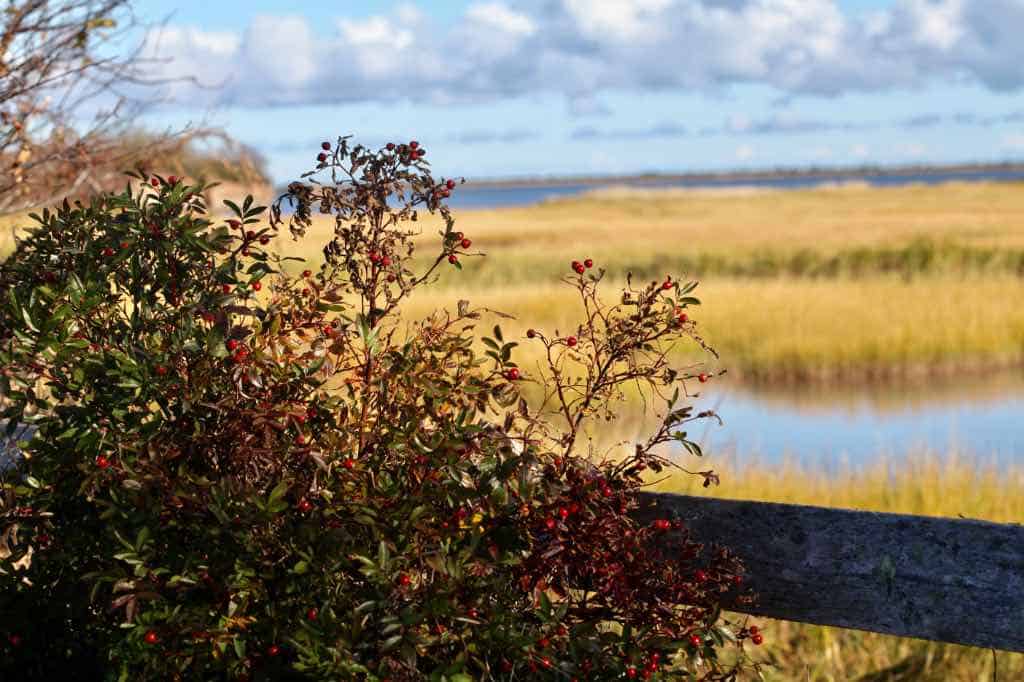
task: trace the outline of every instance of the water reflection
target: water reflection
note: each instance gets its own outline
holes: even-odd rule
[[[753,388],[722,382],[693,401],[698,410],[714,409],[725,419],[722,427],[709,420],[693,425],[690,430],[713,461],[716,456],[754,458],[767,463],[792,461],[832,471],[843,462],[864,466],[880,455],[896,459],[921,453],[970,455],[1003,465],[1010,463],[1024,464],[1024,371],[985,376],[939,380],[903,385],[867,385],[841,388],[800,386]],[[620,441],[632,442],[649,432],[655,416],[624,413],[621,420],[592,430],[595,444],[604,447]]]

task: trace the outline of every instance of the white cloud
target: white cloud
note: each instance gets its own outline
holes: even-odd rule
[[[838,0],[522,0],[516,3],[487,0],[473,3],[453,25],[441,28],[414,2],[401,3],[392,12],[359,19],[338,19],[331,33],[318,32],[301,16],[257,16],[240,32],[209,32],[196,28],[172,27],[150,42],[149,55],[174,59],[157,65],[162,76],[194,75],[208,83],[231,79],[227,89],[195,92],[189,102],[211,99],[246,104],[315,104],[413,97],[434,102],[481,101],[539,92],[558,92],[584,104],[605,91],[715,91],[741,82],[768,85],[785,94],[834,95],[847,92],[921,87],[935,81],[978,82],[994,90],[1011,91],[1024,87],[1024,0],[894,0],[888,8],[858,15],[842,11]]]
[[[753,147],[749,145],[739,145],[735,151],[735,158],[740,161],[750,161],[755,155],[755,151]]]
[[[1003,137],[1002,144],[1003,149],[1009,151],[1024,151],[1024,133],[1016,133],[1012,134],[1009,134]]]
[[[537,28],[534,22],[529,16],[513,11],[500,2],[486,2],[478,4],[471,5],[466,12],[466,17],[469,21],[477,23],[481,27],[521,36],[529,36],[536,32]]]

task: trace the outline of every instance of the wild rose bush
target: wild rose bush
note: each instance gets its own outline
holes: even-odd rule
[[[416,142],[371,150],[343,139],[323,145],[317,167],[268,210],[245,200],[226,221],[208,215],[199,187],[177,178],[138,176],[144,187],[41,213],[37,227],[0,270],[0,389],[9,423],[28,422],[39,428],[17,470],[0,474],[0,608],[5,649],[0,664],[3,679],[363,679],[367,680],[614,679],[732,679],[737,663],[719,663],[720,647],[761,637],[722,621],[718,602],[743,591],[742,566],[724,549],[697,545],[674,518],[642,526],[632,519],[645,473],[671,465],[655,451],[672,440],[699,454],[680,427],[702,417],[678,399],[686,384],[709,378],[671,365],[668,352],[679,342],[704,344],[688,316],[694,285],[667,280],[626,288],[613,305],[599,298],[600,270],[588,260],[574,263],[566,282],[579,292],[583,322],[569,333],[535,329],[511,342],[467,302],[417,321],[400,316],[409,293],[471,256],[472,239],[458,232],[445,200],[459,183],[433,178]],[[579,442],[588,420],[612,414],[627,385],[664,405],[662,426],[623,458],[599,459]],[[269,243],[283,229],[302,238],[316,212],[336,224],[321,267],[290,276]],[[445,225],[429,264],[415,271],[417,219],[426,211]],[[517,343],[540,344],[545,362],[528,371],[513,360]],[[536,383],[541,400],[528,402],[519,393],[526,381]],[[662,541],[668,532],[682,537],[670,554]]]

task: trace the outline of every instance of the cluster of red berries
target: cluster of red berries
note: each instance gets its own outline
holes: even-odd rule
[[[752,643],[758,646],[763,643],[763,636],[760,632],[759,627],[755,625],[751,625],[746,628],[750,636]]]
[[[326,162],[328,157],[327,152],[331,149],[331,145],[328,141],[321,142],[321,149],[325,150],[317,155],[317,161],[322,164]]]
[[[578,261],[572,261],[571,266],[574,271],[578,274],[583,274],[585,270],[593,267],[594,263],[592,259],[588,258],[582,262]]]
[[[392,152],[397,151],[400,156],[404,159],[407,157],[409,163],[422,158],[427,151],[421,147],[419,141],[413,140],[406,144],[397,145],[390,142],[385,147],[387,151]]]
[[[461,232],[456,232],[451,235],[452,243],[452,248],[458,248],[467,249],[472,246],[472,241]],[[448,262],[454,265],[454,264],[458,263],[458,257],[456,253],[450,253],[448,256]]]
[[[176,185],[180,179],[176,175],[171,175],[166,178],[166,184],[172,186]],[[150,179],[151,186],[155,187],[159,187],[161,181],[155,176]]]
[[[232,353],[232,360],[237,364],[242,364],[249,358],[249,350],[241,344],[237,339],[228,339],[225,343],[227,350]]]
[[[434,195],[435,199],[447,198],[451,196],[451,191],[455,189],[457,185],[456,181],[451,178],[434,189]]]

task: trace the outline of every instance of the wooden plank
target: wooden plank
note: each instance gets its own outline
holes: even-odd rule
[[[21,451],[17,448],[16,443],[20,440],[28,440],[36,433],[36,427],[31,425],[20,424],[9,439],[6,433],[7,420],[0,420],[0,472],[13,467],[21,456]]]
[[[748,584],[757,595],[756,604],[734,610],[767,617],[1020,652],[1024,652],[1024,528],[1019,524],[1000,524],[971,520],[935,518],[794,505],[713,499],[668,494],[644,493],[644,508],[636,514],[642,521],[677,517],[684,521],[698,541],[731,547],[746,563]]]

